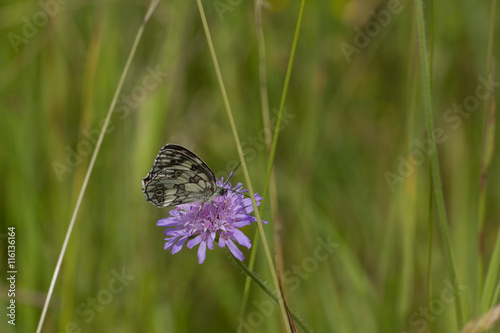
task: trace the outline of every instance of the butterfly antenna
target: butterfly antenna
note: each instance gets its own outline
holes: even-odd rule
[[[232,176],[241,164],[241,162],[239,162],[237,166],[235,168],[229,175],[227,179],[224,183],[222,187],[224,187],[229,181]]]

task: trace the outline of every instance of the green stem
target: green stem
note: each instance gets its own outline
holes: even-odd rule
[[[487,310],[494,302],[495,298],[491,299],[500,268],[500,230],[497,236],[494,249],[483,285],[484,255],[484,225],[486,206],[486,180],[491,161],[493,157],[495,134],[495,113],[496,109],[495,98],[495,94],[493,93],[490,100],[486,100],[484,105],[483,148],[481,162],[480,178],[478,212],[478,235],[479,239],[478,256],[478,291],[482,290],[479,303],[479,309],[481,313]],[[492,0],[491,4],[489,34],[488,47],[486,63],[486,75],[490,75],[495,72],[493,62],[493,47],[495,27],[496,0]]]
[[[302,0],[291,50],[281,98],[277,121],[275,127],[273,139],[270,149],[264,188],[262,194],[263,200],[262,199],[261,211],[266,201],[267,191],[270,183],[273,188],[272,172],[278,137],[279,129],[281,126],[283,112],[294,60],[305,5],[305,0]],[[265,59],[264,42],[261,23],[260,8],[260,0],[256,0],[256,20],[258,37],[259,51],[259,56],[261,83],[261,90],[263,113],[264,123],[266,123],[266,108],[267,110],[267,116],[269,116],[267,97],[267,92],[265,82]],[[242,305],[239,313],[244,313],[246,306],[250,283],[248,278],[245,285]],[[254,246],[251,253],[249,266],[252,271],[255,260],[257,247]],[[254,244],[258,244],[258,233],[256,232],[254,239]],[[271,201],[276,194],[271,188]]]
[[[73,228],[90,178],[97,157],[105,134],[107,131],[112,114],[117,102],[124,82],[143,32],[146,24],[151,16],[159,1],[160,0],[153,0],[150,5],[146,14],[139,28],[129,55],[116,89],[103,126],[97,142],[81,188],[78,196],[76,205],[66,233],[62,248],[58,259],[45,302],[37,328],[37,333],[41,332],[46,314],[53,292],[66,251]]]
[[[252,280],[277,304],[279,304],[276,294],[280,295],[279,291],[274,292],[268,288],[266,284],[262,281],[247,267],[239,260],[233,256],[232,256],[237,265],[247,274],[248,278]],[[289,306],[289,311],[294,319],[303,330],[308,333],[311,332],[296,313]]]
[[[260,90],[262,114],[264,128],[271,130],[271,126],[267,88],[266,69],[265,43],[262,22],[262,4],[263,0],[254,0],[255,10],[255,19],[259,57],[259,68]],[[281,227],[278,217],[277,206],[277,195],[274,171],[274,167],[271,172],[269,193],[271,206],[272,220],[275,221],[275,231]],[[245,285],[242,302],[240,310],[240,315],[242,318],[245,312],[249,294],[251,280],[247,277]],[[257,245],[259,240],[259,234],[257,231],[254,236],[253,246],[251,253],[248,268],[253,271],[255,263]],[[277,238],[275,233],[275,246],[278,253],[282,253],[281,246],[281,242],[276,241]],[[271,151],[271,142],[266,141],[266,145],[268,156]]]
[[[423,99],[426,117],[427,130],[427,134],[432,146],[431,156],[430,156],[435,198],[441,232],[444,245],[444,251],[456,298],[455,306],[456,310],[456,318],[459,329],[463,327],[464,320],[462,306],[462,298],[458,286],[458,282],[451,242],[447,219],[439,167],[436,143],[434,139],[433,131],[434,131],[432,108],[431,81],[424,20],[423,5],[422,0],[418,0],[416,4],[417,16],[417,26],[419,41],[420,59],[423,90]]]
[[[302,21],[305,4],[305,0],[302,0],[297,23],[296,27],[289,60],[283,89],[280,103],[277,121],[275,127],[273,139],[267,168],[266,175],[264,190],[262,194],[263,198],[265,199],[269,183],[271,171],[273,166],[277,143],[279,135],[279,130],[281,126],[283,112],[290,79],[297,45]]]
[[[270,273],[276,290],[279,290],[279,284],[266,237],[264,232],[263,225],[258,207],[254,195],[254,193],[246,163],[232,112],[219,66],[208,25],[201,0],[197,0],[199,10],[206,37],[213,63],[219,85],[227,114],[230,124],[235,142],[244,176],[248,189],[248,195],[249,195],[253,205],[258,227],[263,244]],[[287,332],[291,333],[286,312],[281,295],[278,299],[280,307],[282,319],[285,324],[284,327]]]

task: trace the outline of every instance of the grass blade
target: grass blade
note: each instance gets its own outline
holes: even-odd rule
[[[438,159],[436,143],[433,136],[434,130],[432,104],[431,79],[429,60],[429,54],[427,50],[427,44],[425,30],[424,12],[422,0],[418,0],[416,4],[418,37],[423,91],[423,102],[425,111],[427,128],[427,133],[429,141],[432,145],[430,157],[433,183],[439,222],[444,248],[445,256],[449,272],[456,297],[455,302],[456,316],[457,324],[459,328],[463,327],[464,320],[462,306],[462,298],[459,292],[455,261],[454,259],[447,219]]]
[[[78,197],[77,202],[70,221],[56,266],[42,311],[36,332],[40,333],[42,329],[48,308],[65,254],[79,210],[86,189],[98,154],[105,134],[108,128],[112,113],[115,107],[128,71],[144,29],[147,22],[151,16],[159,1],[160,0],[153,0],[150,5],[148,10],[139,28],[120,79],[106,117],[95,148],[88,168],[81,188]]]
[[[227,94],[218,63],[214,47],[212,41],[211,36],[201,0],[197,0],[199,10],[206,36],[219,85],[222,95],[225,107],[232,131],[238,153],[248,190],[248,193],[251,199],[257,221],[258,229],[262,239],[268,265],[276,290],[280,289],[270,252],[268,244],[266,239],[260,214],[254,195],[254,193],[244,155],[242,149],[241,144],[237,130]],[[278,299],[282,318],[284,322],[288,322],[288,319],[283,301],[280,296]],[[289,325],[285,325],[287,332],[290,332]]]

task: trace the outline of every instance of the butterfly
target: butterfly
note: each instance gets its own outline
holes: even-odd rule
[[[203,160],[190,150],[182,146],[174,144],[166,144],[159,152],[150,171],[142,181],[143,189],[147,201],[158,207],[166,207],[195,202],[201,203],[200,212],[204,203],[213,201],[216,197],[225,195],[228,189],[217,185],[215,176],[213,172]]]

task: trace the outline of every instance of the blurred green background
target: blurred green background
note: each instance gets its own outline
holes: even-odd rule
[[[429,179],[429,161],[416,144],[426,138],[419,69],[414,3],[409,1],[343,0],[339,1],[307,1],[275,159],[285,286],[289,303],[313,332],[458,332],[447,270]],[[179,143],[193,150],[220,176],[228,175],[238,157],[195,1],[161,1],[146,27],[113,115],[80,209],[42,332],[236,332],[239,323],[243,332],[281,332],[279,309],[254,285],[244,318],[239,317],[245,277],[220,247],[208,252],[205,264],[197,264],[196,249],[184,249],[174,256],[164,249],[164,233],[155,223],[169,213],[146,202],[140,186],[159,149],[166,143]],[[16,326],[8,325],[5,314],[1,314],[0,332],[34,332],[69,223],[98,136],[134,39],[149,3],[145,1],[40,1],[3,1],[0,10],[1,43],[0,52],[1,165],[0,209],[2,268],[6,267],[6,235],[8,226],[15,226],[17,255]],[[447,212],[466,321],[479,316],[479,288],[484,277],[478,274],[477,263],[483,257],[485,271],[495,244],[500,214],[499,153],[494,153],[487,179],[484,227],[484,254],[479,256],[478,205],[484,117],[483,100],[466,115],[446,111],[471,99],[485,77],[491,1],[447,1],[426,5],[428,33],[433,35],[433,100],[435,124],[447,137],[438,146]],[[253,1],[213,0],[203,2],[255,192],[263,191],[267,159],[259,87],[259,63]],[[300,1],[271,0],[263,12],[270,118],[277,117]],[[271,285],[271,280],[260,241],[256,270]],[[268,241],[274,245],[274,222],[269,209],[262,212]],[[8,305],[6,270],[1,269],[1,309]],[[253,240],[254,224],[243,230]],[[398,181],[387,181],[388,174],[399,176]],[[231,180],[244,182],[241,172]],[[428,268],[429,248],[433,258]],[[497,42],[492,54],[500,52]],[[247,260],[251,251],[243,249]]]

